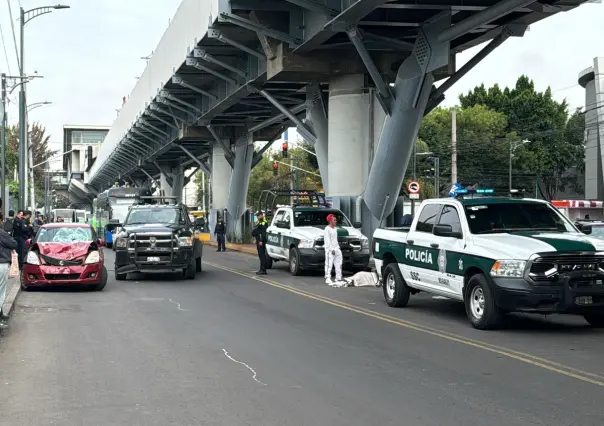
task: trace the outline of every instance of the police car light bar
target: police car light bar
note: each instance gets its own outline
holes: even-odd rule
[[[494,193],[494,189],[458,189],[456,192],[455,197],[458,198],[462,198],[463,196],[476,194],[479,195],[493,195]]]

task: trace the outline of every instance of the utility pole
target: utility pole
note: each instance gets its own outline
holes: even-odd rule
[[[416,178],[417,158],[417,140],[415,140],[412,153],[413,157],[413,170],[412,177],[415,182]],[[415,215],[415,200],[411,198],[411,215]]]
[[[509,190],[511,194],[512,188],[512,168],[513,148],[513,141],[514,140],[510,139],[509,150]]]
[[[451,167],[451,176],[452,184],[457,184],[457,137],[456,114],[456,107],[453,107],[452,112],[452,139],[451,144],[452,148]]]
[[[0,138],[0,161],[1,165],[0,180],[0,185],[2,193],[2,213],[5,218],[9,199],[5,196],[9,192],[6,188],[6,178],[5,174],[6,168],[6,157],[5,153],[6,147],[6,74],[2,73],[1,76],[1,95],[0,118],[1,125]]]
[[[439,188],[440,182],[440,161],[439,157],[434,157],[433,160],[434,160],[435,168],[435,194],[436,198],[440,198],[440,192]]]

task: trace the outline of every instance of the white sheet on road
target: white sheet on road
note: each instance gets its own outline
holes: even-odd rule
[[[379,279],[376,272],[367,272],[363,271],[355,274],[355,275],[346,278],[342,281],[333,283],[331,286],[340,288],[341,287],[376,287],[380,286]]]

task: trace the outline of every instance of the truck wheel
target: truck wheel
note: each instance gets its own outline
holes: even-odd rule
[[[480,274],[476,274],[470,278],[464,292],[464,300],[467,317],[474,328],[482,330],[486,330],[498,328],[502,322],[502,313],[495,303],[494,295],[484,275]]]
[[[584,315],[584,318],[592,327],[597,328],[604,328],[604,315],[596,313],[597,314],[588,314]]]
[[[384,274],[384,278],[383,291],[386,302],[391,307],[405,307],[408,303],[410,296],[410,290],[403,278],[397,263],[389,263],[385,269]]]
[[[266,258],[266,268],[268,269],[272,269],[273,265],[273,260],[267,253]]]
[[[302,274],[302,270],[300,266],[300,254],[297,248],[295,247],[294,247],[290,249],[289,262],[289,267],[290,273],[294,276],[299,276]]]
[[[108,278],[108,274],[107,270],[105,266],[103,266],[101,273],[101,280],[99,284],[93,286],[92,289],[94,291],[102,291],[105,287],[107,283]]]
[[[198,257],[197,259],[196,257],[196,272],[202,272],[203,267],[202,266],[202,257]]]
[[[127,273],[119,273],[115,272],[115,280],[118,281],[122,281],[126,280],[127,276]]]
[[[183,270],[183,274],[186,279],[194,279],[196,274],[196,266],[195,262],[191,261],[187,267]]]

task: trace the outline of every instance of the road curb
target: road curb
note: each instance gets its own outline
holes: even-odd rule
[[[257,255],[257,252],[255,248],[246,247],[245,245],[239,244],[230,243],[226,243],[226,246],[227,250],[230,250],[244,253],[252,255]],[[203,244],[216,247],[217,243],[213,241],[207,241]]]
[[[16,278],[9,278],[7,285],[7,294],[4,305],[2,307],[2,311],[4,316],[8,317],[13,307],[15,301],[19,293],[21,288],[19,280]]]

